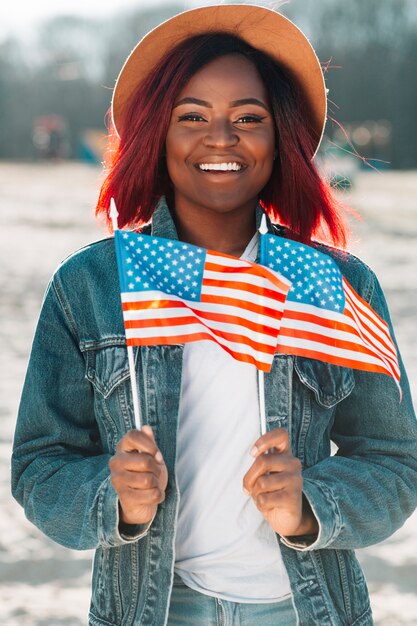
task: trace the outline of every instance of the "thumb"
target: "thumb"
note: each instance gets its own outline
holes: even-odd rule
[[[148,436],[150,437],[158,448],[157,443],[152,428],[148,425],[144,425],[141,430]],[[163,461],[163,457],[159,449],[158,449],[155,455],[155,458],[158,463],[162,463]]]
[[[152,429],[150,425],[145,425],[142,427],[142,431],[148,436],[156,443],[155,437]]]

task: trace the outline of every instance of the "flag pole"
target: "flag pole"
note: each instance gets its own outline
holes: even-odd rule
[[[137,385],[133,349],[133,347],[128,345],[127,348],[128,360],[131,383],[132,394],[135,424],[136,429],[141,430],[141,421],[140,408],[138,398],[138,389]],[[111,198],[110,205],[110,216],[114,232],[118,231],[118,213],[114,199],[115,198]]]
[[[264,378],[264,372],[258,369],[258,390],[259,400],[260,422],[261,435],[265,434],[267,430],[266,425],[265,393]],[[258,230],[261,235],[267,233],[268,231],[265,214],[262,217],[260,226]],[[261,265],[263,261],[262,256],[262,247],[260,242]]]

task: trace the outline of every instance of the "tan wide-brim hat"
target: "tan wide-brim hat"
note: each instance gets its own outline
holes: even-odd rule
[[[316,151],[320,143],[325,125],[327,108],[326,89],[321,66],[313,48],[303,32],[288,19],[272,10],[254,5],[216,5],[188,10],[167,20],[148,33],[136,46],[129,55],[117,79],[112,100],[112,116],[116,131],[121,127],[125,109],[130,97],[140,84],[152,71],[161,58],[175,46],[189,37],[210,32],[222,32],[238,36],[253,47],[264,52],[286,68],[299,86],[307,106],[308,124]]]

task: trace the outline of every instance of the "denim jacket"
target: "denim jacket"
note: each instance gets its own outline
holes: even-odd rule
[[[96,549],[89,620],[90,626],[165,626],[173,580],[175,536],[179,494],[175,471],[177,422],[181,384],[183,345],[141,347],[135,350],[136,373],[143,419],[152,426],[170,475],[165,498],[150,525],[119,527],[118,497],[109,479],[108,463],[120,438],[135,425],[113,239],[94,243],[75,253],[58,268],[48,287],[36,331],[18,417],[12,464],[12,493],[24,507],[27,517],[50,538],[72,549]],[[302,461],[305,494],[319,523],[318,537],[277,538],[291,584],[300,626],[367,626],[373,623],[365,579],[353,550],[384,540],[402,525],[417,505],[417,427],[407,380],[402,364],[402,402],[394,381],[386,375],[352,370],[309,359],[276,354],[271,372],[265,375],[265,398],[268,430],[283,427],[289,430],[293,454]],[[327,248],[320,248],[333,257],[354,289],[390,324],[384,296],[374,274],[358,258]],[[162,198],[153,215],[151,234],[174,239],[178,238],[169,209]],[[338,454],[331,456],[330,440],[338,446]],[[257,225],[263,212],[258,206]],[[270,233],[275,227],[268,221]]]

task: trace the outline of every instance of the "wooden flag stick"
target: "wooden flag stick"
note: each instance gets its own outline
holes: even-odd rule
[[[266,418],[265,399],[264,376],[264,372],[258,369],[258,392],[259,400],[260,422],[261,435],[264,435],[266,432]],[[268,232],[266,220],[265,215],[263,215],[259,229],[258,229],[260,234],[265,234]],[[261,263],[263,261],[261,257]]]
[[[135,424],[136,429],[140,430],[142,425],[141,422],[140,408],[138,398],[138,390],[136,378],[136,373],[134,359],[133,350],[133,346],[127,346],[128,359],[131,382],[132,393],[133,401]]]
[[[138,391],[133,350],[133,346],[127,346],[128,361],[129,367],[134,413],[135,425],[136,429],[141,430],[141,418]],[[111,197],[110,208],[110,217],[112,221],[113,230],[116,232],[118,230],[118,213],[114,199]]]
[[[258,369],[258,389],[259,399],[260,421],[260,425],[261,435],[264,435],[266,432],[266,419],[265,400],[264,377],[264,372]]]

